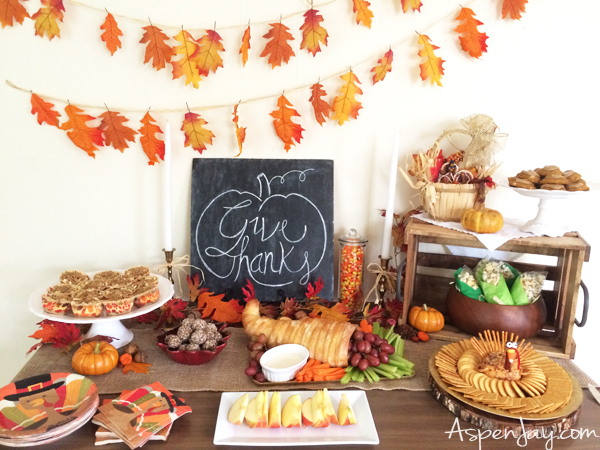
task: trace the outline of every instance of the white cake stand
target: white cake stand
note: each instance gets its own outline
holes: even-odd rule
[[[542,189],[529,189],[517,188],[501,183],[500,185],[514,191],[523,196],[537,198],[539,199],[538,211],[536,217],[528,222],[520,228],[523,231],[530,232],[539,235],[554,236],[552,237],[562,236],[566,233],[574,230],[571,224],[568,223],[569,215],[565,214],[565,200],[571,200],[583,196],[589,196],[592,191],[565,191],[557,190],[553,191]]]
[[[46,292],[48,288],[59,283],[58,279],[37,289],[30,295],[28,303],[29,310],[37,316],[54,321],[68,323],[87,324],[91,322],[92,326],[88,332],[82,339],[87,339],[98,335],[111,337],[115,339],[112,343],[116,348],[120,348],[131,342],[133,338],[133,332],[124,326],[121,320],[132,318],[145,314],[161,306],[171,299],[174,293],[174,288],[172,283],[166,278],[156,274],[151,274],[158,277],[159,298],[157,302],[138,307],[134,305],[132,310],[129,313],[113,316],[108,315],[104,309],[99,317],[77,317],[70,311],[63,315],[49,313],[44,310],[42,304],[42,295]],[[100,271],[87,273],[91,278]],[[121,269],[116,272],[123,272]]]

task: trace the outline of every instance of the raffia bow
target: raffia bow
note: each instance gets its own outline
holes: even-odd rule
[[[201,284],[205,283],[205,279],[203,271],[200,268],[190,264],[190,256],[187,254],[173,259],[172,263],[170,265],[173,270],[173,274],[177,280],[175,284],[175,297],[182,298],[183,294],[181,278],[182,272],[187,280],[188,272],[184,269],[188,267],[198,270],[202,278]],[[169,264],[165,263],[153,267],[152,272],[167,277],[168,269]]]
[[[396,285],[397,273],[388,270],[384,270],[378,263],[372,262],[367,266],[367,271],[373,274],[377,274],[375,282],[373,286],[366,296],[365,301],[368,301],[370,297],[377,288],[382,277],[384,277],[386,285],[386,291],[391,293],[394,298],[396,295],[396,291],[395,287]]]

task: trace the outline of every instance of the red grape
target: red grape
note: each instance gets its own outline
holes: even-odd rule
[[[252,351],[250,354],[250,358],[254,360],[258,359],[256,357],[256,356],[259,352],[257,351]]]
[[[262,372],[258,372],[254,375],[254,379],[258,382],[265,382],[266,380],[265,376]]]
[[[255,367],[250,366],[245,370],[245,374],[248,376],[254,376],[257,372],[257,368]]]
[[[381,340],[381,344],[379,345],[387,344],[388,344],[388,343],[387,339],[383,338]]]
[[[369,351],[370,355],[371,355],[375,357],[378,357],[379,353],[377,349],[376,348],[372,348],[370,352]]]
[[[349,341],[348,344],[348,350],[351,350],[353,345],[352,341]]]
[[[261,351],[264,350],[264,345],[258,342],[257,342],[252,345],[252,349],[251,350]]]
[[[259,362],[261,358],[264,353],[263,351],[259,351],[256,355],[254,359]]]
[[[372,348],[371,344],[367,341],[363,341],[365,342],[364,350],[364,354],[365,353],[369,354]]]
[[[352,345],[352,352],[357,353],[358,351],[357,344],[355,341]]]
[[[382,351],[389,354],[393,354],[395,351],[395,347],[389,344],[382,344],[381,347],[381,351]]]
[[[263,333],[262,333],[258,336],[257,341],[258,342],[262,344],[265,344],[267,342],[267,338],[265,334]]]
[[[389,358],[388,354],[384,352],[380,352],[378,356],[381,363],[386,364],[389,362]]]
[[[251,367],[255,367],[257,368],[259,367],[259,363],[255,359],[251,359],[249,362],[249,366]]]
[[[367,358],[368,362],[370,366],[376,367],[380,365],[380,361],[377,357],[370,355]]]
[[[369,366],[369,361],[366,359],[361,359],[358,366],[361,371],[365,371]]]
[[[383,339],[378,336],[375,336],[375,339],[373,343],[372,344],[378,347],[383,343]]]
[[[350,359],[350,364],[354,367],[355,367],[359,366],[360,360],[361,362],[362,357],[360,353],[354,353]]]
[[[256,342],[257,340],[257,336],[253,335],[253,337],[252,335],[250,339],[251,341],[252,342]]]
[[[357,345],[357,350],[362,353],[362,352],[366,352],[366,346],[369,345],[366,341],[359,341]]]
[[[375,335],[371,333],[366,333],[364,336],[364,340],[370,343],[370,344],[374,343],[375,339]]]
[[[356,330],[353,335],[352,338],[356,341],[358,342],[363,340],[364,336],[364,334],[362,331],[358,330]]]
[[[249,343],[248,341],[247,348],[248,350],[252,351],[253,349],[254,344],[251,340]]]

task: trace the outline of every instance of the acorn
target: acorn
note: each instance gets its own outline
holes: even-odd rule
[[[133,356],[134,355],[139,351],[139,349],[138,345],[130,343],[125,348],[125,353],[128,353]]]
[[[134,355],[133,360],[138,363],[146,363],[147,359],[147,357],[146,352],[142,351],[139,351]]]

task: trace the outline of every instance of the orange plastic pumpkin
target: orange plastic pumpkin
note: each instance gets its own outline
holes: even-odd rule
[[[422,307],[416,306],[411,309],[409,316],[409,323],[415,328],[421,331],[428,332],[433,332],[440,331],[444,326],[444,315],[434,308],[428,308],[425,303]]]
[[[119,359],[119,355],[117,349],[107,342],[94,341],[83,345],[76,351],[72,359],[72,366],[77,372],[83,375],[99,375],[107,373],[116,367]]]

